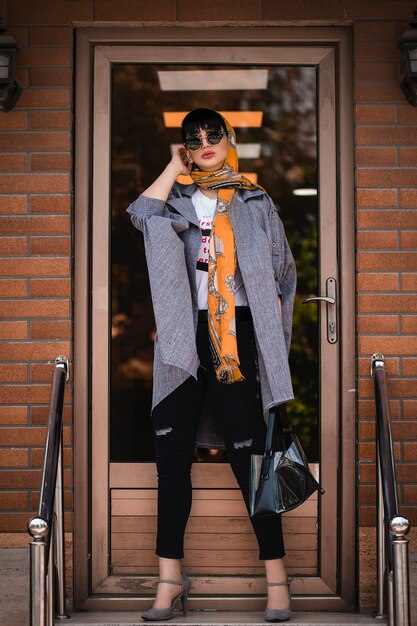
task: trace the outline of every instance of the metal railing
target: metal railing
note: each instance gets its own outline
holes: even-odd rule
[[[65,384],[69,376],[68,358],[59,355],[55,360],[55,367],[52,378],[42,480],[38,515],[28,522],[28,531],[32,538],[30,545],[30,626],[53,626],[54,619],[65,619],[69,617],[66,612],[65,587],[65,563],[63,487],[62,415],[64,399]]]
[[[383,618],[387,610],[389,626],[410,626],[409,577],[408,540],[405,535],[409,532],[410,525],[407,519],[400,514],[398,506],[395,471],[395,466],[390,423],[389,400],[384,356],[378,352],[372,356],[371,369],[371,375],[374,380],[376,412],[377,474],[377,576],[378,582],[377,611],[376,618]]]

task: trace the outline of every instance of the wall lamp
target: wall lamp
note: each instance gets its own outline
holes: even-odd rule
[[[413,13],[413,17],[409,23],[412,29],[405,31],[398,42],[397,46],[401,51],[403,59],[404,72],[401,78],[400,86],[408,102],[413,106],[417,106],[417,6]]]
[[[14,38],[6,34],[6,29],[0,27],[0,110],[7,111],[13,109],[22,92],[22,85],[15,75],[16,69],[16,58],[18,51],[17,43]]]

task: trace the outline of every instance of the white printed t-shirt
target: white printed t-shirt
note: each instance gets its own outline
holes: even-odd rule
[[[210,241],[210,234],[215,213],[217,200],[206,196],[198,189],[197,189],[191,198],[196,212],[202,235],[202,240],[196,268],[196,280],[198,296],[198,309],[208,309],[208,264]],[[235,306],[248,306],[247,297],[242,278],[238,265],[236,265],[235,282]]]

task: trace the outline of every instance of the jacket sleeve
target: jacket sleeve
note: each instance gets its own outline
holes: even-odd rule
[[[130,204],[127,210],[131,217],[131,221],[137,229],[143,232],[145,221],[154,216],[161,217],[165,217],[171,221],[172,228],[175,232],[179,233],[185,230],[189,227],[189,222],[177,212],[170,211],[165,201],[148,197],[143,195],[140,195],[134,202]]]
[[[296,288],[296,268],[293,256],[286,237],[283,224],[278,214],[277,209],[271,199],[270,204],[270,219],[272,239],[272,263],[277,293],[281,297],[282,311],[282,321],[287,349],[289,351],[291,340],[293,310]]]

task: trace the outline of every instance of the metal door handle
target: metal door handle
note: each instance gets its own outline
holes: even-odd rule
[[[326,302],[327,318],[327,340],[333,344],[337,342],[337,310],[336,306],[337,298],[336,280],[331,277],[326,280],[326,296],[313,296],[308,298],[303,301],[303,304],[315,302]]]
[[[303,304],[307,303],[312,302],[324,301],[331,305],[335,305],[336,300],[334,298],[326,296],[315,296],[306,299],[302,302]]]

